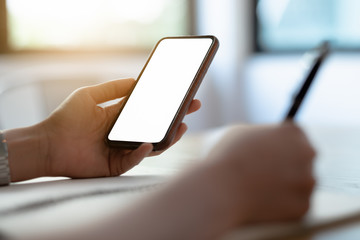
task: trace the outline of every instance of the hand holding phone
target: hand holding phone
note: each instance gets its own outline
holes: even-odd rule
[[[133,149],[145,142],[152,143],[155,150],[161,150],[166,148],[171,142],[179,125],[182,121],[193,98],[216,52],[219,45],[218,40],[213,36],[188,36],[186,37],[169,37],[161,39],[156,45],[139,76],[133,89],[127,98],[122,108],[107,137],[107,142],[111,146]]]

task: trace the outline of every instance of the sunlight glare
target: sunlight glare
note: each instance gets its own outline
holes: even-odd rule
[[[174,19],[182,14],[176,13],[170,16],[166,8],[170,5],[180,5],[182,1],[174,2],[171,0],[117,0],[59,0],[55,1],[41,0],[7,0],[7,6],[10,29],[10,38],[14,48],[19,49],[31,48],[52,47],[59,48],[68,47],[72,48],[97,46],[104,45],[121,45],[121,43],[126,41],[133,45],[140,41],[145,41],[140,37],[155,35],[151,32],[158,33],[163,31],[164,26],[170,26],[167,20],[162,18],[171,16],[170,22],[174,23]],[[149,29],[150,24],[155,24],[159,29]],[[178,10],[173,6],[172,9]]]

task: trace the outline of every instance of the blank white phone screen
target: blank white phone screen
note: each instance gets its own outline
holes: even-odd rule
[[[212,44],[212,38],[172,38],[162,40],[157,47],[147,66],[143,72],[125,106],[120,114],[108,136],[108,140],[118,141],[141,142],[149,142],[153,143],[160,142],[165,136],[178,110],[208,51]]]

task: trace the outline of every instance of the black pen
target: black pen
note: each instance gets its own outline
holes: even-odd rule
[[[291,106],[285,118],[285,121],[294,119],[294,118],[304,99],[306,94],[309,90],[310,86],[314,79],[318,71],[324,60],[328,54],[329,50],[329,46],[328,42],[323,42],[321,46],[310,52],[313,54],[310,65],[310,67],[302,86],[301,87],[299,91],[294,98]]]

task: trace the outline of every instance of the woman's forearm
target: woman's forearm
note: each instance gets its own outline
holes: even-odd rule
[[[241,223],[235,219],[242,215],[240,207],[244,205],[239,202],[237,210],[229,201],[231,197],[222,193],[227,192],[222,189],[214,190],[217,186],[217,173],[211,174],[212,169],[207,169],[203,166],[199,166],[174,180],[158,192],[144,199],[125,211],[120,212],[114,217],[104,223],[98,229],[92,229],[84,235],[76,235],[76,239],[97,239],[106,236],[107,239],[211,239],[215,239],[234,225],[234,222]],[[214,177],[213,181],[210,179]]]
[[[6,130],[4,132],[5,137],[7,142],[8,152],[8,156],[11,180],[13,182],[21,181],[43,176],[45,175],[46,171],[46,167],[47,143],[46,138],[45,131],[41,130],[43,125],[38,124],[33,126],[29,127]]]

